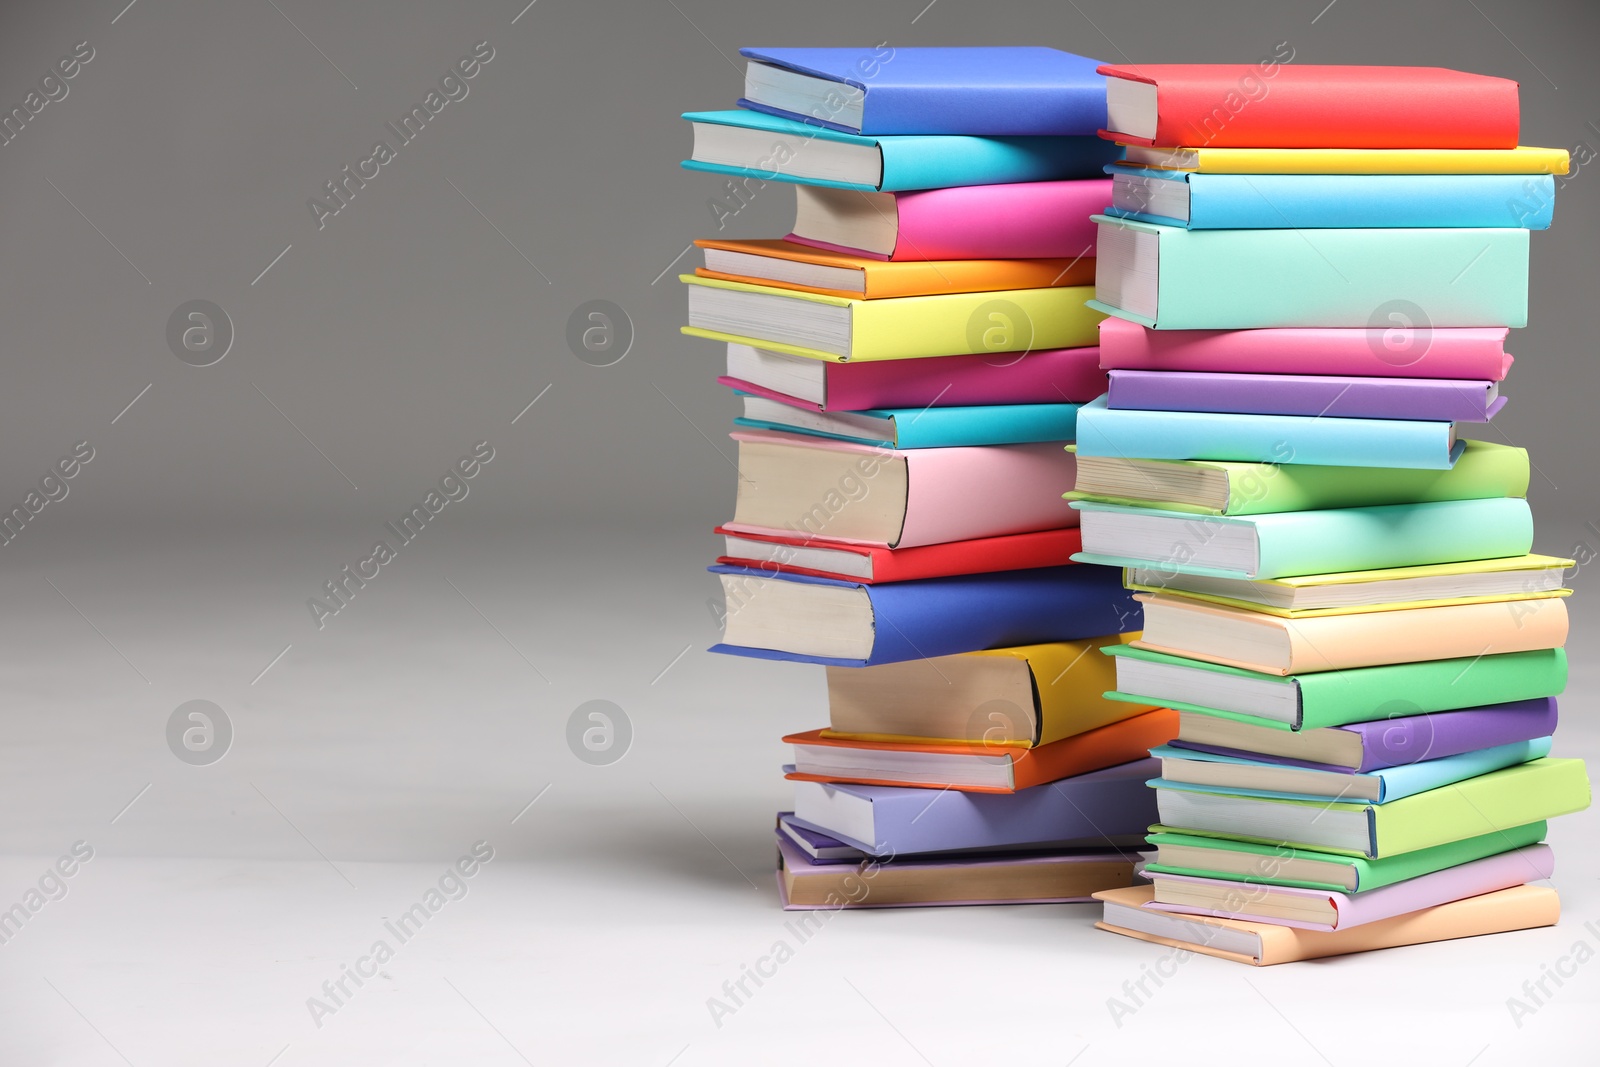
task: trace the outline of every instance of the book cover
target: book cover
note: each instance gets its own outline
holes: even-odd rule
[[[1520,227],[1532,230],[1549,229],[1553,215],[1555,186],[1553,175],[1487,174],[1211,174],[1188,171],[1168,171],[1114,164],[1107,171],[1124,177],[1125,194],[1104,212],[1110,216],[1196,229],[1273,229],[1483,227]],[[1153,213],[1157,204],[1143,194],[1145,178],[1185,183],[1188,195],[1187,219]]]
[[[1551,877],[1554,867],[1554,853],[1547,844],[1535,844],[1420,876],[1410,880],[1361,893],[1280,887],[1272,891],[1275,897],[1301,900],[1310,905],[1330,905],[1335,913],[1332,923],[1258,913],[1252,906],[1262,893],[1257,883],[1161,873],[1154,880],[1155,897],[1146,907],[1175,914],[1205,915],[1274,924],[1304,930],[1343,930]],[[1204,887],[1227,895],[1225,907],[1213,909],[1166,901],[1168,884]]]
[[[873,409],[857,413],[830,414],[812,413],[802,408],[782,406],[767,418],[740,416],[733,419],[737,427],[788,432],[897,449],[922,449],[1071,441],[1076,431],[1076,418],[1080,405],[1061,403],[991,406]],[[882,435],[879,428],[855,418],[887,421],[890,434]]]
[[[1094,399],[1106,391],[1107,376],[1099,367],[1098,347],[1087,347],[939,357],[935,359],[845,363],[817,361],[822,372],[822,400],[802,399],[731,374],[718,377],[720,383],[734,389],[818,410],[855,411],[881,408],[998,405],[1063,402],[1082,404]]]
[[[1160,371],[1127,369],[1110,371],[1107,408],[1163,411],[1285,415],[1318,418],[1452,422],[1487,422],[1503,408],[1507,398],[1498,394],[1498,382],[1441,379]]]
[[[942,134],[1092,136],[1105,124],[1105,78],[1096,71],[1101,61],[1042,46],[882,47],[842,47],[740,48],[740,54],[751,60],[840,84],[842,94],[861,94],[860,127],[838,122],[823,108],[820,114],[802,114],[740,98],[740,107],[783,115],[831,129],[869,134]]]
[[[754,298],[746,303],[752,329],[761,329],[759,317],[787,302],[804,301],[846,310],[849,331],[840,349],[807,346],[759,336],[728,333],[695,326],[681,327],[682,333],[718,341],[741,343],[785,353],[827,360],[897,360],[940,356],[982,354],[998,359],[1009,358],[1003,354],[1038,348],[1078,348],[1095,344],[1101,314],[1086,307],[1091,288],[1075,286],[1011,290],[1000,293],[963,293],[867,300],[685,275],[679,280],[690,286],[690,319],[695,320],[695,290],[705,288],[738,291]]]
[[[860,190],[895,191],[1101,177],[1104,166],[1121,156],[1120,148],[1096,137],[994,137],[934,135],[861,136],[749,110],[687,112],[682,117],[691,123],[740,127],[773,135],[773,152],[761,166],[749,167],[688,159],[682,163],[683,168],[764,181],[781,181]],[[834,142],[877,150],[881,160],[880,180],[872,184],[803,177],[793,172],[793,160],[808,158],[805,147],[812,141]]]
[[[1361,755],[1353,767],[1297,759],[1287,754],[1294,746],[1278,747],[1276,739],[1293,739],[1306,731],[1248,728],[1260,747],[1256,750],[1201,743],[1180,737],[1171,743],[1174,749],[1222,754],[1304,768],[1361,773],[1412,764],[1550,736],[1558,724],[1558,706],[1555,697],[1542,697],[1451,711],[1388,717],[1372,722],[1353,723],[1329,728],[1353,738]]]
[[[988,649],[1083,638],[1138,629],[1143,616],[1114,571],[1102,568],[1068,567],[958,576],[874,585],[797,575],[778,576],[756,569],[716,565],[708,569],[714,574],[860,590],[869,602],[875,627],[872,654],[860,660],[802,655],[778,650],[717,644],[710,651],[764,659],[843,666],[863,666]]]
[[[863,773],[822,774],[800,770],[798,766],[785,776],[793,780],[959,789],[966,792],[1010,793],[1145,758],[1151,749],[1163,745],[1177,734],[1177,713],[1166,709],[1157,709],[1068,737],[1027,748],[983,743],[943,744],[926,741],[874,741],[840,737],[827,730],[814,730],[782,737],[784,744],[857,751],[910,752],[983,761],[1005,761],[1011,763],[1012,788],[953,784],[939,778],[875,778]]]
[[[1293,685],[1298,710],[1292,720],[1283,722],[1238,711],[1173,700],[1172,695],[1113,691],[1107,697],[1231,718],[1241,722],[1286,730],[1316,729],[1365,722],[1385,722],[1392,718],[1557,696],[1567,687],[1568,663],[1564,648],[1421,661],[1307,674],[1285,679],[1273,675],[1125,645],[1104,648],[1103,655],[1141,659],[1176,667]]]
[[[1150,496],[1126,497],[1074,491],[1068,498],[1203,514],[1241,516],[1292,511],[1310,511],[1455,500],[1526,497],[1532,470],[1526,450],[1493,442],[1466,439],[1453,467],[1443,470],[1200,460],[1148,460],[1139,462],[1174,466],[1201,474],[1215,471],[1226,477],[1226,503],[1220,507],[1165,501]],[[1079,463],[1079,481],[1081,485],[1083,464]]]
[[[1158,849],[1157,861],[1145,864],[1146,872],[1238,879],[1245,882],[1360,893],[1395,884],[1479,859],[1538,844],[1547,834],[1547,823],[1540,821],[1380,859],[1247,841],[1221,834],[1175,830],[1160,824],[1153,826],[1146,842]],[[1308,860],[1342,869],[1340,881],[1311,881],[1283,876],[1291,861]],[[1162,849],[1175,846],[1189,851],[1196,861],[1193,867],[1160,862]]]
[[[1494,498],[1234,516],[1204,516],[1075,500],[1070,505],[1081,513],[1087,544],[1093,544],[1096,516],[1129,515],[1161,522],[1162,530],[1153,532],[1149,558],[1116,557],[1090,550],[1075,555],[1080,562],[1151,568],[1157,576],[1184,573],[1237,579],[1260,580],[1523,555],[1531,547],[1533,528],[1531,510],[1523,498]],[[1234,570],[1193,562],[1194,550],[1231,531],[1247,533],[1255,544],[1254,569]],[[1320,617],[1303,621],[1313,625],[1324,622]]]
[[[1430,327],[1521,327],[1527,324],[1529,231],[1519,228],[1448,229],[1190,230],[1098,215],[1096,296],[1091,307],[1157,329],[1226,329],[1299,327],[1364,328],[1387,326],[1388,308],[1410,313]],[[1158,307],[1152,315],[1127,308],[1122,276],[1108,264],[1109,250],[1129,232],[1154,238],[1159,244],[1157,268]]]
[[[1071,555],[1082,547],[1078,528],[1047,530],[897,549],[868,545],[845,544],[788,532],[743,528],[731,524],[717,527],[714,533],[762,542],[795,550],[817,547],[854,556],[871,558],[871,574],[866,576],[804,565],[805,552],[777,550],[772,558],[759,559],[726,554],[718,556],[716,563],[767,570],[781,574],[807,574],[819,577],[850,579],[866,584],[1071,565]]]
[[[835,837],[874,856],[1011,848],[1034,848],[1057,844],[1118,848],[1127,840],[1142,840],[1145,829],[1155,818],[1154,792],[1143,784],[1155,768],[1154,761],[1146,759],[1009,794],[938,791],[907,787],[795,782],[795,822]],[[838,826],[843,822],[871,833],[871,841],[854,836]],[[863,807],[869,814],[863,820],[857,817]]]
[[[1451,149],[1417,148],[1366,149],[1332,148],[1236,148],[1198,145],[1167,148],[1128,148],[1129,161],[1159,169],[1187,170],[1208,173],[1329,175],[1334,174],[1463,174],[1566,175],[1570,169],[1570,154],[1566,149],[1523,146],[1507,149]]]
[[[1208,642],[1206,648],[1175,648],[1152,639],[1154,617],[1136,647],[1281,676],[1384,665],[1558,648],[1564,644],[1569,629],[1565,601],[1558,598],[1517,602],[1515,613],[1502,603],[1453,605],[1298,619],[1287,619],[1197,602],[1142,593],[1135,596],[1150,616],[1177,610],[1204,619],[1247,625],[1253,632],[1251,639],[1234,643]]]
[[[1375,304],[1372,318],[1356,327],[1303,327],[1203,330],[1155,330],[1119,317],[1104,318],[1099,327],[1101,368],[1248,373],[1289,373],[1389,377],[1411,377],[1503,381],[1514,358],[1505,351],[1507,327],[1445,327],[1419,316],[1420,309]]]
[[[1094,269],[1093,255],[1064,258],[1026,259],[974,259],[892,262],[813,247],[784,240],[695,240],[696,247],[767,260],[767,276],[730,273],[699,266],[694,273],[700,277],[851,298],[872,299],[1087,285],[1093,285]],[[859,273],[862,289],[808,285],[782,277],[785,262]]]
[[[846,191],[814,191],[798,186],[796,229],[786,239],[798,243],[897,262],[927,260],[1093,258],[1098,226],[1089,218],[1111,202],[1111,179],[1100,176],[1067,180],[969,186],[875,194]],[[892,218],[896,233],[892,249],[886,253],[853,249],[807,236],[809,217],[818,211]]]
[[[1312,415],[1239,414],[1204,411],[1158,411],[1111,408],[1102,398],[1083,406],[1077,422],[1077,451],[1078,455],[1182,460],[1193,459],[1292,464],[1448,470],[1459,455],[1454,423],[1413,420],[1322,418]]]
[[[1107,905],[1106,919],[1095,924],[1097,928],[1177,950],[1191,951],[1253,966],[1264,966],[1553,925],[1560,916],[1559,896],[1553,888],[1523,885],[1453,902],[1335,932],[1300,930],[1287,926],[1205,916],[1169,917],[1178,920],[1165,928],[1184,936],[1178,938],[1121,925],[1129,911],[1149,902],[1155,892],[1149,887],[1112,890],[1093,895]],[[1217,929],[1244,936],[1249,951],[1241,952],[1218,947]]]
[[[1517,146],[1519,127],[1519,85],[1512,80],[1436,67],[1236,63],[1232,64],[1107,64],[1098,69],[1109,81],[1108,125],[1102,136],[1129,144],[1234,147],[1411,149],[1511,149]],[[1154,129],[1128,129],[1119,111],[1116,81],[1147,86],[1154,108]]]

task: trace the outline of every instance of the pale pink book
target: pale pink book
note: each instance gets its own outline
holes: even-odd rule
[[[1154,330],[1117,317],[1106,318],[1100,325],[1101,366],[1105,369],[1177,370],[1234,373],[1272,373],[1503,381],[1514,358],[1503,348],[1509,331],[1503,327],[1407,328],[1404,310],[1370,328],[1278,328],[1231,330]]]
[[[1145,908],[1179,914],[1203,915],[1266,923],[1308,930],[1332,931],[1350,928],[1551,877],[1554,865],[1553,852],[1547,844],[1537,844],[1482,858],[1357,894],[1286,886],[1271,886],[1219,879],[1151,872],[1156,897]],[[1294,899],[1332,910],[1331,923],[1257,912],[1264,890],[1281,900]],[[1209,908],[1165,901],[1172,893],[1174,882],[1180,894],[1184,886],[1206,887],[1225,894],[1222,908]]]
[[[904,515],[896,536],[874,539],[834,531],[826,521],[804,531],[815,539],[890,548],[904,548],[1078,526],[1078,513],[1061,498],[1062,488],[1075,482],[1075,460],[1061,442],[1029,444],[899,450],[775,431],[741,430],[729,434],[740,446],[740,470],[746,476],[775,452],[792,447],[858,459],[840,468],[844,474],[812,468],[818,484],[802,488],[803,502],[797,512],[791,505],[776,522],[750,522],[751,514],[762,514],[763,476],[741,477],[734,521],[723,524],[729,531],[794,535],[796,526],[817,508],[836,517],[847,511],[851,497]],[[893,494],[876,500],[874,493]]]
[[[874,211],[895,223],[893,250],[853,248],[819,239],[820,230],[808,227],[806,207],[802,204],[790,241],[890,261],[918,261],[960,259],[1019,259],[1093,257],[1098,227],[1089,217],[1104,210],[1111,201],[1110,178],[973,186],[895,193],[863,193],[860,209]],[[849,191],[815,194],[803,188],[800,195],[830,200],[848,196]]]

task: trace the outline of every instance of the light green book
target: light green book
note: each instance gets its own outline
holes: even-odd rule
[[[1355,893],[1371,890],[1543,841],[1548,823],[1540,821],[1380,859],[1245,841],[1221,835],[1178,830],[1158,824],[1152,828],[1147,842],[1157,848],[1157,861],[1145,864],[1144,871]]]
[[[1157,329],[1228,329],[1298,327],[1389,328],[1399,322],[1414,327],[1526,326],[1527,315],[1529,231],[1524,229],[1476,228],[1194,230],[1094,215],[1098,224],[1096,298],[1088,306]]]
[[[1118,689],[1104,695],[1111,699],[1213,715],[1253,724],[1293,730],[1327,727],[1558,695],[1566,686],[1568,659],[1562,648],[1329,671],[1280,677],[1117,644],[1101,650],[1117,658]]]
[[[1386,804],[1317,801],[1259,797],[1209,791],[1156,779],[1155,783],[1160,823],[1176,829],[1213,831],[1261,843],[1385,858],[1522,826],[1586,809],[1590,802],[1590,788],[1583,760],[1546,757],[1423,792]]]
[[[1411,503],[1526,496],[1531,475],[1527,450],[1492,442],[1469,440],[1452,469],[1436,470],[1190,460],[1159,460],[1111,456],[1078,456],[1076,463],[1076,486],[1065,498],[1192,513],[1233,516]]]

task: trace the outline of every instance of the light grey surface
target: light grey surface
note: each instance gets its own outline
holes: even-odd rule
[[[7,1063],[366,1063],[519,1062],[695,1063],[796,1062],[832,1051],[897,1063],[1116,1061],[1184,1025],[1197,1062],[1232,1062],[1236,1035],[1281,1063],[1355,1062],[1379,1041],[1431,1063],[1514,1063],[1577,1049],[1597,1000],[1596,970],[1586,965],[1518,1028],[1505,1006],[1600,920],[1592,813],[1561,820],[1553,834],[1567,916],[1559,929],[1261,973],[1196,959],[1119,1027],[1106,1002],[1161,954],[1093,930],[1082,906],[841,914],[720,1028],[705,1003],[789,933],[770,884],[770,813],[784,802],[779,734],[822,721],[822,678],[807,668],[712,657],[708,526],[726,515],[734,484],[714,348],[681,337],[674,259],[692,237],[712,235],[716,179],[676,168],[688,142],[677,111],[732,103],[737,45],[885,39],[897,44],[1046,42],[1115,60],[1252,59],[1288,39],[1301,62],[1437,62],[1521,79],[1527,143],[1597,145],[1592,11],[1579,4],[1276,5],[750,4],[193,2],[6,4],[0,17],[0,107],[13,107],[58,57],[88,39],[96,56],[0,155],[7,389],[0,396],[0,500],[17,502],[80,439],[96,456],[0,555],[7,729],[0,786],[0,909],[22,899],[49,862],[83,839],[97,854],[0,952],[0,1059]],[[1594,180],[1586,168],[1561,192],[1555,231],[1534,236],[1533,325],[1517,335],[1503,431],[1533,449],[1540,549],[1600,548],[1592,450]],[[317,1029],[305,1002],[480,838],[497,858],[347,1006]],[[496,52],[469,87],[319,232],[306,203],[481,40]],[[496,458],[320,630],[305,606],[482,439]],[[1574,673],[1557,753],[1595,755],[1595,585],[1588,567],[1575,577]],[[212,367],[186,366],[167,348],[168,315],[195,298],[220,304],[236,327],[233,349]],[[622,305],[636,328],[632,351],[611,368],[581,363],[565,341],[570,312],[599,298]],[[214,701],[233,723],[231,750],[209,767],[183,763],[166,747],[168,718],[190,700]],[[589,700],[611,700],[630,717],[634,741],[619,763],[592,767],[567,749],[569,717]],[[792,198],[770,186],[723,234],[781,233]]]

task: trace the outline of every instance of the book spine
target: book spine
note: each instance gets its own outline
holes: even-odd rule
[[[1240,515],[1458,500],[1525,497],[1531,470],[1528,455],[1524,449],[1488,447],[1470,440],[1449,471],[1354,469],[1293,464],[1265,467],[1236,476],[1230,472],[1227,515]]]
[[[1257,529],[1258,570],[1253,578],[1262,579],[1500,558],[1526,554],[1532,546],[1533,524],[1528,502],[1517,497],[1278,513],[1245,520]],[[1536,615],[1537,608],[1507,613],[1515,623],[1521,614]],[[1314,627],[1335,624],[1307,619],[1302,624]],[[1360,616],[1371,620],[1378,612]]]
[[[1317,674],[1296,679],[1301,708],[1300,729],[1382,720],[1397,709],[1409,714],[1461,710],[1488,702],[1497,704],[1559,695],[1568,683],[1568,661],[1564,649],[1554,648],[1534,651],[1404,664]]]
[[[1122,155],[1119,146],[1095,137],[895,136],[876,141],[883,162],[878,190],[888,192],[1103,177],[1103,167]]]
[[[1349,724],[1339,728],[1356,734],[1361,738],[1362,758],[1358,773],[1400,766],[1551,735],[1558,722],[1558,705],[1552,696],[1449,711],[1415,715],[1397,715],[1369,723]],[[1407,710],[1403,703],[1390,710]]]
[[[1091,179],[968,187],[899,193],[896,197],[899,237],[891,258],[896,261],[983,258],[1093,258],[1098,227],[1088,218],[1111,201],[1111,180],[1102,176]]]
[[[1208,174],[1190,176],[1190,229],[1218,229],[1429,228],[1434,227],[1547,229],[1551,223],[1555,190],[1552,175],[1270,175]]]
[[[1503,405],[1505,397],[1489,402],[1489,382],[1318,376],[1218,374],[1178,372],[1112,371],[1109,379],[1108,408],[1204,412],[1224,414],[1271,414],[1322,418],[1429,421],[1486,421]]]
[[[856,411],[880,408],[1003,405],[1065,401],[1082,404],[1104,393],[1108,377],[1099,367],[1099,347],[1084,347],[1025,352],[953,356],[930,360],[874,361],[826,364],[826,411]]]

